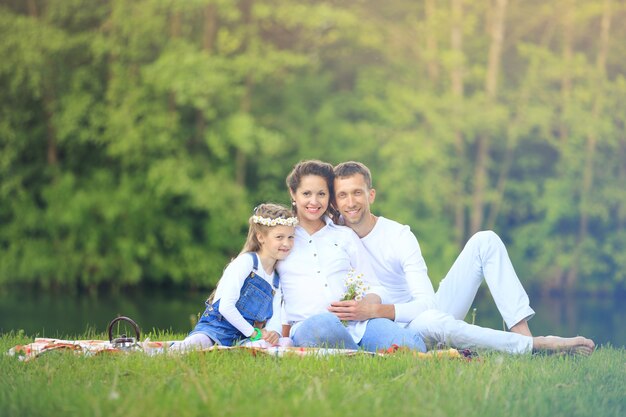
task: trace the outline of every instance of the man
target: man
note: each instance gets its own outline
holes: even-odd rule
[[[513,353],[528,353],[534,351],[565,351],[587,355],[594,351],[594,341],[583,337],[565,338],[555,336],[533,337],[527,322],[535,313],[529,306],[529,299],[514,270],[503,243],[494,232],[479,232],[471,238],[440,285],[438,291],[434,292],[418,242],[409,227],[371,213],[370,206],[375,200],[376,192],[372,187],[370,171],[364,164],[350,161],[335,166],[335,195],[336,205],[344,223],[355,231],[371,256],[372,265],[379,282],[387,291],[392,304],[366,304],[353,301],[334,302],[328,310],[343,320],[363,320],[376,317],[388,318],[421,333],[428,346],[433,347],[440,343],[458,348],[483,348]],[[500,312],[511,332],[500,331],[468,324],[464,320],[484,277]]]

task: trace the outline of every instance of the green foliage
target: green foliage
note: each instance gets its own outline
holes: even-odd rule
[[[491,28],[498,16],[495,2],[463,1],[460,19],[452,19],[452,2],[394,0],[384,3],[372,0],[354,2],[265,0],[121,1],[76,0],[0,0],[0,259],[0,285],[29,284],[44,287],[118,287],[149,283],[202,287],[214,285],[227,261],[237,253],[245,237],[246,221],[252,207],[263,201],[289,202],[283,178],[299,159],[362,160],[372,169],[378,194],[374,212],[409,224],[418,236],[435,282],[444,275],[464,242],[478,228],[491,228],[503,236],[523,280],[545,290],[604,292],[625,290],[626,168],[625,69],[622,21],[626,12],[623,3],[606,1],[510,2],[504,12],[501,54]],[[451,42],[453,32],[463,38],[459,45]]]

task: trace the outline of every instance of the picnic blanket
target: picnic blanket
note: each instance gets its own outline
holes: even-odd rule
[[[177,341],[151,341],[147,339],[142,342],[138,342],[121,345],[104,340],[68,340],[49,338],[36,338],[32,343],[24,345],[18,345],[8,350],[8,355],[14,356],[23,361],[29,361],[49,352],[67,350],[87,356],[92,356],[110,353],[122,353],[141,352],[149,355],[172,354],[184,354],[190,351],[173,351],[168,349]],[[356,355],[387,356],[405,350],[395,345],[390,348],[376,352],[368,352],[359,350],[328,348],[311,348],[283,346],[270,346],[262,341],[258,341],[232,347],[217,345],[201,350],[202,352],[244,350],[254,355],[267,355],[276,357],[293,356],[326,356],[335,355],[352,356]],[[419,359],[433,358],[472,358],[463,351],[452,349],[433,350],[426,353],[412,352]]]

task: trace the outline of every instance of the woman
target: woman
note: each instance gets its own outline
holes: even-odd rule
[[[289,334],[296,346],[322,346],[355,349],[362,348],[369,351],[388,348],[394,344],[425,352],[424,342],[417,333],[397,326],[391,320],[380,318],[359,322],[349,322],[345,325],[334,315],[327,311],[331,302],[340,300],[345,290],[345,281],[353,269],[362,274],[363,281],[371,288],[360,303],[380,303],[384,293],[373,272],[366,252],[360,241],[351,229],[333,224],[329,213],[330,201],[333,194],[333,165],[319,161],[311,160],[298,163],[286,179],[298,223],[295,234],[295,243],[291,255],[278,265],[283,294],[284,308],[283,322],[291,326]]]

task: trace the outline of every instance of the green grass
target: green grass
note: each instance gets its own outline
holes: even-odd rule
[[[505,416],[509,417],[550,416],[626,416],[626,350],[603,347],[587,358],[547,356],[516,356],[482,353],[479,360],[469,362],[449,359],[417,360],[411,355],[308,358],[253,356],[247,351],[192,353],[180,356],[149,356],[139,353],[85,357],[66,352],[52,352],[26,363],[5,355],[0,355],[0,416],[290,416],[429,416]],[[32,342],[32,338],[13,333],[0,336],[0,351],[5,352],[12,346]],[[178,339],[183,335],[161,334],[150,334],[151,340]],[[88,334],[77,338],[106,338],[103,334]]]

